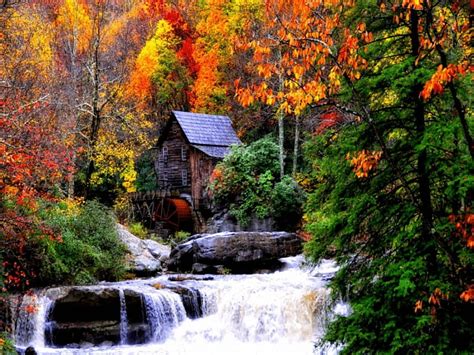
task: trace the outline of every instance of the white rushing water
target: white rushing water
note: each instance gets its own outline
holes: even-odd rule
[[[121,345],[125,345],[127,344],[128,324],[128,320],[126,306],[126,301],[124,291],[123,289],[119,289],[120,311],[120,343]]]
[[[314,344],[322,337],[331,314],[347,315],[348,305],[339,302],[331,312],[330,290],[326,287],[328,278],[338,269],[333,261],[325,261],[316,268],[306,269],[301,267],[302,256],[282,259],[288,266],[282,271],[266,274],[215,276],[213,280],[193,280],[174,283],[199,290],[202,317],[191,319],[186,316],[186,311],[181,298],[178,294],[167,289],[156,289],[149,285],[169,282],[167,275],[151,280],[138,280],[108,285],[116,285],[119,290],[120,304],[120,345],[112,346],[106,344],[102,346],[74,349],[46,347],[44,334],[47,329],[46,321],[52,302],[46,298],[37,299],[40,309],[33,318],[20,317],[17,325],[16,343],[24,347],[32,344],[39,354],[48,354],[81,355],[85,354],[118,355],[146,354],[177,355],[205,354],[210,355],[235,354],[244,355],[269,355],[290,354],[301,355],[338,353],[333,349],[315,349]],[[147,321],[152,333],[148,343],[139,345],[127,345],[128,318],[124,290],[131,290],[142,295]]]

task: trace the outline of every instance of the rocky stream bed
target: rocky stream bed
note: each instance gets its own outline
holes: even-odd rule
[[[308,266],[302,256],[289,256],[301,253],[301,244],[295,235],[281,232],[257,233],[236,232],[195,236],[171,251],[169,258],[165,251],[154,253],[162,271],[168,265],[169,269],[187,273],[165,273],[153,277],[113,283],[102,283],[92,286],[61,287],[38,290],[32,295],[12,297],[11,305],[15,344],[21,352],[31,345],[40,354],[168,354],[172,355],[187,354],[316,354],[337,353],[335,348],[315,346],[324,333],[328,320],[336,314],[348,313],[348,307],[344,302],[332,303],[327,283],[337,269],[333,261],[327,260],[317,266]],[[132,265],[141,267],[147,263],[130,259]]]

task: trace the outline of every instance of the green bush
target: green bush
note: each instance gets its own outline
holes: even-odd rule
[[[0,354],[7,355],[16,355],[17,353],[15,349],[12,341],[9,337],[7,333],[0,333]]]
[[[211,179],[210,189],[215,201],[219,207],[228,207],[232,215],[244,226],[248,225],[252,217],[263,219],[271,217],[275,220],[278,228],[290,230],[295,228],[301,217],[301,207],[304,198],[302,191],[291,177],[285,176],[280,182],[278,178],[279,174],[279,150],[277,144],[270,137],[266,137],[247,145],[235,146],[222,162],[216,166]]]
[[[139,222],[133,222],[128,226],[128,230],[134,235],[142,239],[143,239],[147,238],[148,232],[146,228]]]
[[[48,206],[43,213],[46,224],[62,236],[62,243],[46,239],[42,239],[41,252],[43,253],[40,277],[42,284],[88,284],[103,280],[111,281],[120,279],[124,272],[124,262],[125,248],[118,239],[115,219],[109,210],[104,206],[94,201],[90,201],[81,206],[72,209],[62,203]]]
[[[275,185],[271,195],[272,207],[272,214],[276,221],[278,229],[294,229],[299,221],[302,214],[302,206],[305,200],[303,192],[294,179],[289,176],[284,176],[282,180]]]
[[[168,239],[164,241],[163,242],[171,246],[172,247],[174,247],[183,242],[192,234],[186,231],[178,231],[171,235],[170,235]]]

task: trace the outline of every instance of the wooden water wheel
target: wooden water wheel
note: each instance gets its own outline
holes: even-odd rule
[[[187,201],[183,199],[175,198],[164,198],[159,200],[157,205],[155,207],[154,218],[155,222],[159,222],[163,223],[163,227],[170,230],[175,231],[183,230],[184,231],[192,231],[192,215],[191,208]]]

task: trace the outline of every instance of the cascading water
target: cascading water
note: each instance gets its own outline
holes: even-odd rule
[[[270,274],[238,275],[215,276],[213,280],[194,280],[171,282],[166,275],[152,280],[142,280],[97,286],[118,289],[120,313],[119,325],[120,337],[116,346],[106,342],[93,348],[90,344],[76,344],[80,349],[45,347],[44,340],[45,325],[50,305],[44,297],[40,301],[45,303],[42,311],[37,313],[35,319],[28,322],[24,319],[17,324],[17,345],[25,347],[32,344],[39,354],[100,354],[104,355],[158,354],[162,355],[215,354],[293,354],[300,355],[336,353],[335,348],[315,349],[314,344],[323,335],[331,314],[331,304],[327,280],[336,270],[334,263],[329,261],[312,270],[304,270],[300,267],[301,258],[286,258],[288,269]],[[132,320],[135,315],[128,298],[132,293],[140,296],[147,344],[127,345],[126,340],[133,328]],[[340,314],[347,313],[347,305],[340,303],[335,311]],[[32,335],[43,332],[43,340]]]
[[[53,305],[53,301],[47,297],[40,295],[25,295],[22,299],[20,304],[16,308],[17,317],[15,317],[16,321],[14,325],[14,339],[16,344],[20,346],[26,346],[31,345],[35,347],[44,347],[45,341],[45,334],[47,334],[49,325],[47,319]]]
[[[126,301],[124,291],[123,289],[119,289],[120,311],[120,344],[123,345],[127,344],[128,332],[128,320],[126,306]]]
[[[151,332],[151,340],[154,342],[159,342],[165,340],[171,332],[179,323],[185,319],[186,313],[184,306],[179,295],[176,294],[169,291],[164,290],[160,292],[145,293],[144,296],[147,318]]]

